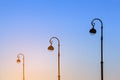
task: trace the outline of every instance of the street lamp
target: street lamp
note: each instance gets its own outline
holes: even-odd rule
[[[101,24],[101,63],[100,61],[101,65],[101,80],[103,80],[103,24],[102,20],[98,18],[94,18],[91,22],[92,27],[89,32],[93,34],[97,33],[96,32],[96,29],[94,28],[95,24],[94,20],[95,21],[99,21]]]
[[[18,63],[20,63],[21,62],[20,57],[22,57],[23,65],[23,80],[25,80],[24,67],[24,54],[21,53],[17,55],[17,59],[18,57],[17,62]]]
[[[60,80],[60,40],[56,37],[51,37],[49,41],[50,43],[50,47],[49,45],[48,50],[54,50],[54,47],[52,45],[52,41],[53,43],[52,39],[56,39],[58,42],[58,80]]]

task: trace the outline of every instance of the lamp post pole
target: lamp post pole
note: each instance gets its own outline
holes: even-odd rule
[[[21,61],[20,58],[22,55],[23,62],[22,67],[23,65],[23,72],[22,70],[23,74],[23,80],[25,80],[24,67],[24,54],[21,53],[17,55],[17,59],[18,57],[17,62],[18,63],[22,62]]]
[[[101,63],[100,61],[101,65],[101,80],[103,80],[103,76],[104,78],[103,73],[103,24],[102,20],[98,18],[95,18],[91,21],[92,29],[91,28],[89,32],[95,34],[96,32],[95,27],[94,29],[95,23],[94,21],[99,21],[101,24]]]
[[[49,45],[48,50],[54,50],[54,47],[52,45],[52,41],[53,43],[52,39],[56,39],[58,42],[58,80],[60,80],[60,40],[56,37],[51,37],[49,41],[50,43],[50,47]]]

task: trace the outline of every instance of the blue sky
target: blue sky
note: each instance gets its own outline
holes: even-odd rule
[[[26,79],[33,80],[41,80],[39,79],[46,80],[57,80],[57,43],[56,39],[54,43],[55,51],[51,52],[46,49],[49,45],[49,40],[52,36],[56,36],[60,39],[61,47],[61,80],[81,80],[79,79],[88,80],[100,80],[100,23],[96,22],[95,28],[97,29],[97,34],[93,35],[89,34],[89,29],[92,27],[90,23],[91,23],[92,19],[96,18],[100,18],[103,22],[104,32],[104,80],[119,80],[120,78],[119,73],[120,75],[120,56],[119,51],[120,53],[120,47],[119,43],[120,39],[119,35],[120,33],[120,21],[119,23],[120,15],[119,17],[120,12],[119,8],[120,0],[96,0],[90,0],[92,1],[84,0],[43,0],[1,0],[0,3],[0,45],[0,64],[1,62],[0,71],[0,80],[21,80],[21,73],[22,67],[16,63],[17,55],[19,53],[23,53],[25,56],[25,65]]]

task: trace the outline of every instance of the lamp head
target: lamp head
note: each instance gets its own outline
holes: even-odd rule
[[[21,62],[19,58],[17,59],[17,63],[20,63]]]
[[[54,48],[51,44],[48,48],[48,50],[54,50]]]
[[[96,34],[96,30],[93,26],[93,28],[91,28],[89,32],[93,34]]]

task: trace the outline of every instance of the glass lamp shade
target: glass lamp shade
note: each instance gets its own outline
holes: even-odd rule
[[[51,44],[48,48],[48,50],[54,50],[54,48]]]
[[[20,59],[17,59],[17,63],[20,63],[21,62]]]
[[[91,28],[89,32],[93,34],[97,33],[96,32],[96,29],[92,28],[92,30]]]

